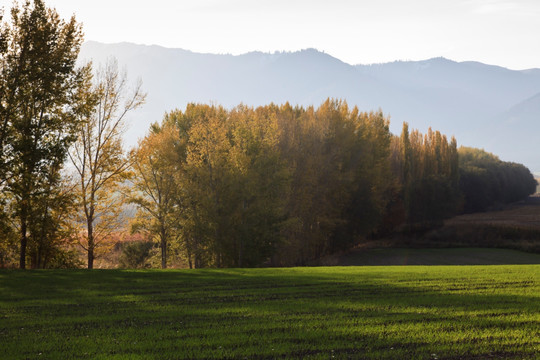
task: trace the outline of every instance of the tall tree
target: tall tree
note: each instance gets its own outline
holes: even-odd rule
[[[209,255],[209,263],[219,267],[224,266],[226,249],[225,245],[231,228],[230,223],[231,217],[226,215],[231,213],[235,202],[231,200],[235,195],[233,184],[234,176],[229,157],[231,143],[228,134],[227,122],[228,112],[222,107],[200,105],[192,107],[189,116],[193,119],[188,134],[186,165],[186,176],[183,182],[188,198],[187,202],[191,204],[192,223],[197,227],[196,233],[203,238],[199,241],[206,244]]]
[[[99,248],[111,235],[117,229],[119,217],[122,208],[121,203],[121,198],[118,194],[118,187],[123,180],[125,173],[129,166],[129,161],[123,150],[122,137],[126,126],[125,122],[126,114],[142,105],[145,99],[145,95],[141,90],[140,81],[131,93],[128,89],[127,74],[119,72],[116,60],[111,59],[103,67],[99,68],[95,76],[94,86],[86,92],[87,106],[82,112],[83,125],[78,133],[78,137],[69,154],[72,163],[76,170],[79,185],[77,191],[85,230],[82,238],[81,245],[87,253],[87,260],[88,268],[92,270],[95,257]]]
[[[0,112],[2,118],[0,122],[0,156],[5,167],[4,171],[5,191],[9,193],[14,205],[14,216],[17,221],[20,240],[20,268],[26,268],[26,250],[29,237],[29,223],[43,198],[43,189],[52,185],[50,174],[53,169],[61,169],[69,147],[74,140],[78,124],[76,115],[75,98],[81,86],[87,78],[88,68],[76,69],[76,61],[83,38],[80,26],[73,17],[67,22],[61,19],[55,10],[47,8],[42,0],[34,0],[33,2],[27,1],[20,7],[16,4],[11,11],[11,24],[4,24],[0,44],[2,53],[1,86],[3,90]],[[55,182],[60,178],[54,176]]]
[[[170,241],[179,235],[177,229],[179,224],[177,207],[179,203],[178,195],[179,189],[176,179],[181,165],[181,153],[185,152],[185,141],[182,141],[174,124],[168,124],[164,122],[163,126],[154,125],[151,132],[140,142],[138,148],[131,153],[132,161],[133,175],[132,179],[134,187],[129,200],[139,206],[135,224],[135,230],[144,230],[152,236],[158,238],[161,250],[161,267],[166,268]]]
[[[381,219],[387,200],[390,170],[389,156],[390,138],[387,119],[380,113],[360,113],[357,108],[349,109],[346,102],[329,99],[318,108],[292,108],[287,104],[279,108],[277,115],[281,136],[279,144],[283,158],[287,161],[291,175],[291,185],[288,193],[286,210],[289,217],[284,231],[286,238],[275,259],[275,264],[304,264],[332,251],[349,246],[361,237],[370,233]]]
[[[238,267],[247,266],[255,266],[270,258],[281,243],[281,230],[285,215],[284,206],[288,183],[288,173],[285,162],[281,158],[278,147],[279,133],[275,113],[267,107],[261,107],[255,110],[245,106],[239,106],[230,112],[229,122],[232,146],[228,155],[234,175],[232,185],[236,196],[229,199],[234,201],[231,211],[227,216],[231,217],[231,231],[225,247],[229,265]]]
[[[10,131],[11,117],[7,115],[13,102],[11,98],[13,94],[13,91],[9,91],[8,82],[8,77],[10,74],[10,67],[8,67],[8,56],[10,52],[9,40],[10,42],[9,26],[2,21],[3,17],[3,10],[0,8],[0,187],[3,185],[6,178],[6,169],[5,148],[8,143],[8,138]]]
[[[409,134],[408,125],[404,123],[399,145],[399,161],[393,161],[399,165],[393,168],[399,173],[394,173],[401,185],[403,202],[407,223],[411,225],[423,227],[437,225],[444,219],[457,213],[460,205],[460,197],[458,185],[459,180],[457,145],[455,138],[448,142],[447,138],[438,131],[433,131],[430,127],[427,134],[423,135],[416,129]]]

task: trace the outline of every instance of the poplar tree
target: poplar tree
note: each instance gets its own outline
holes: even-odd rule
[[[12,214],[16,223],[20,241],[20,267],[25,269],[31,221],[43,207],[39,206],[41,201],[49,201],[56,193],[46,191],[60,179],[58,175],[65,160],[69,146],[75,139],[75,133],[79,124],[76,115],[76,99],[80,88],[87,79],[88,68],[76,69],[76,61],[83,38],[80,26],[73,17],[67,21],[62,20],[55,10],[47,8],[42,0],[25,1],[21,7],[15,5],[11,10],[11,24],[2,24],[0,45],[1,63],[0,87],[2,91],[0,97],[0,155],[3,178],[3,193],[10,198]]]
[[[223,107],[196,105],[191,108],[193,121],[188,133],[187,153],[185,169],[186,175],[183,185],[188,197],[188,203],[192,204],[193,223],[198,227],[197,232],[202,238],[200,242],[205,243],[207,251],[211,254],[209,262],[221,268],[226,262],[226,244],[231,228],[231,218],[227,215],[231,213],[234,202],[232,198],[236,195],[234,191],[234,171],[228,158],[231,148],[231,143],[228,136],[227,121],[227,112]]]
[[[178,194],[180,190],[176,180],[177,175],[180,171],[181,161],[180,154],[185,151],[185,142],[178,136],[178,132],[173,124],[168,124],[164,122],[163,126],[154,125],[151,131],[139,144],[138,148],[131,153],[133,175],[132,179],[133,189],[129,201],[139,206],[133,230],[147,232],[152,238],[157,238],[161,249],[161,265],[163,269],[167,267],[168,251],[171,241],[179,236],[177,229],[179,225],[178,210],[179,199]]]

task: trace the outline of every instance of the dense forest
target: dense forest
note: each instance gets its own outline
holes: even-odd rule
[[[193,104],[166,114],[130,152],[123,151],[122,138],[126,114],[144,104],[145,96],[139,84],[130,91],[126,79],[113,60],[93,70],[93,64],[76,67],[77,56],[83,37],[75,18],[65,22],[39,0],[12,9],[12,24],[2,23],[0,34],[0,265],[39,268],[93,266],[94,259],[110,251],[128,232],[141,238],[126,248],[124,266],[141,266],[155,245],[163,269],[175,258],[181,258],[190,268],[303,265],[328,254],[351,247],[367,239],[409,229],[436,227],[445,219],[463,212],[482,211],[498,205],[523,199],[536,190],[536,181],[524,165],[504,162],[483,150],[457,147],[457,141],[430,129],[425,135],[404,125],[401,135],[392,135],[389,130],[389,118],[381,112],[363,112],[341,100],[329,99],[317,108],[272,104],[255,108],[241,105],[229,110],[217,105]],[[81,254],[88,258],[83,264]]]

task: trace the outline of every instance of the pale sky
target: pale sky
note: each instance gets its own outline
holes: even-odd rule
[[[402,60],[420,60],[441,56],[458,61],[472,60],[515,69],[540,68],[540,0],[534,0],[319,0],[86,0],[44,0],[48,6],[55,7],[63,18],[75,13],[77,20],[83,23],[86,40],[114,43],[122,41],[184,49],[198,52],[236,55],[252,51],[293,51],[309,48],[316,48],[350,64],[366,64]],[[0,0],[6,11],[11,5],[11,0]]]

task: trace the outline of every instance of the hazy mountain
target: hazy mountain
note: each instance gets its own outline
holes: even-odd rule
[[[255,106],[275,102],[317,106],[329,97],[345,99],[351,105],[356,105],[362,110],[376,110],[380,108],[392,118],[391,130],[399,134],[403,120],[409,122],[410,127],[424,131],[430,126],[449,135],[455,135],[460,144],[483,148],[498,155],[504,160],[523,163],[535,171],[540,171],[540,152],[536,148],[540,131],[540,69],[517,71],[475,62],[456,62],[442,58],[419,61],[406,61],[369,65],[350,65],[317,50],[309,49],[291,53],[266,53],[254,52],[237,56],[193,53],[185,50],[123,43],[110,45],[87,41],[82,47],[80,61],[93,60],[96,65],[104,62],[109,57],[116,57],[120,65],[126,68],[131,78],[142,77],[144,90],[148,93],[147,104],[131,116],[131,128],[126,138],[128,145],[134,145],[137,138],[145,134],[150,123],[161,120],[164,112],[177,108],[183,109],[189,102],[213,102],[230,108],[241,103]]]
[[[533,171],[537,173],[540,172],[540,92],[514,106],[494,118],[486,133],[488,140],[486,148],[494,149],[493,153],[504,154],[504,157],[516,162],[520,162],[526,165]]]

